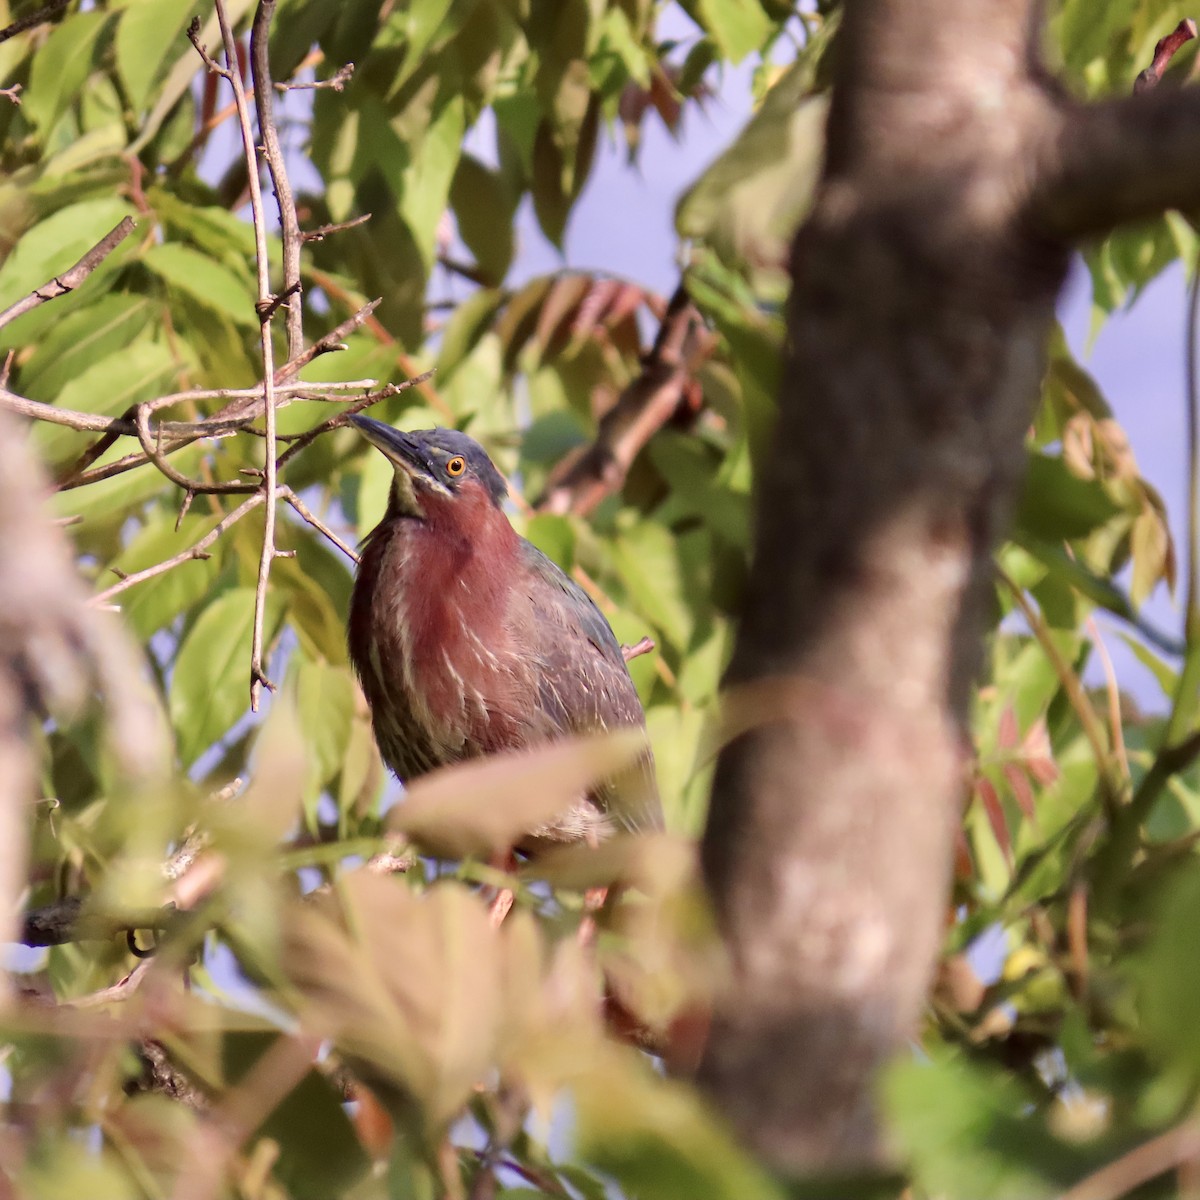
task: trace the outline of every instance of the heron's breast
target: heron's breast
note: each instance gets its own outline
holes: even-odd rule
[[[527,707],[528,671],[505,623],[508,581],[503,564],[473,550],[434,539],[427,527],[415,523],[397,530],[372,563],[365,554],[358,581],[370,590],[368,636],[361,653],[388,706],[406,713],[450,759],[517,745],[520,710]]]

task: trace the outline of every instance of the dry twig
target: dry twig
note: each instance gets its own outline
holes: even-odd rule
[[[262,548],[256,586],[252,636],[250,696],[252,710],[258,711],[262,686],[274,691],[274,685],[266,675],[264,665],[264,636],[266,593],[271,565],[275,556],[276,490],[276,419],[274,385],[274,354],[271,336],[270,309],[273,299],[270,288],[268,247],[256,149],[245,89],[237,68],[237,48],[223,0],[216,0],[216,10],[222,36],[227,67],[222,73],[233,88],[247,169],[255,240],[260,328],[266,434],[265,467],[262,486],[266,510]],[[188,34],[210,68],[214,65],[200,45],[194,21]],[[226,489],[241,490],[241,485],[221,485]],[[163,459],[155,461],[162,470]],[[143,451],[149,452],[143,440]]]
[[[136,227],[131,217],[126,217],[67,271],[35,289],[26,296],[0,313],[0,328],[44,303],[67,293],[80,286],[100,264]]]
[[[287,313],[286,323],[288,359],[296,358],[303,350],[302,301],[300,270],[301,238],[294,200],[273,114],[273,87],[269,58],[269,32],[277,0],[259,0],[250,37],[251,66],[262,149],[273,184],[280,221],[282,249],[283,283],[281,291],[275,300],[277,304],[286,299]],[[256,162],[249,168],[256,171]]]
[[[338,92],[342,92],[352,77],[355,69],[355,63],[349,62],[340,67],[334,75],[326,79],[307,82],[297,82],[275,83],[273,87],[282,92],[297,90],[311,90],[330,89]]]

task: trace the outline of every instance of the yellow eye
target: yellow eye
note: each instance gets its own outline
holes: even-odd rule
[[[457,477],[463,474],[466,468],[466,464],[465,459],[461,456],[456,456],[448,461],[446,465],[446,471],[452,477]]]

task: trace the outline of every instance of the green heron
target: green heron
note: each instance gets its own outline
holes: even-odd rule
[[[365,416],[352,416],[353,424],[392,463],[395,473],[385,517],[366,539],[352,597],[349,628],[349,653],[371,709],[375,734],[383,759],[402,781],[464,759],[618,727],[644,727],[644,714],[617,639],[595,603],[544,554],[516,533],[501,508],[508,486],[481,446],[466,434],[442,428],[405,433]],[[662,820],[649,751],[637,767],[602,786],[548,826],[531,832],[531,842],[600,840],[619,828],[635,831],[661,828]]]

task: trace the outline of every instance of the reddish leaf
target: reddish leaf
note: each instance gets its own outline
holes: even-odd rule
[[[534,337],[539,346],[543,361],[559,350],[566,339],[569,324],[578,307],[593,285],[593,277],[586,275],[568,275],[555,280],[541,307],[538,317]]]
[[[594,333],[598,325],[605,320],[612,302],[622,288],[621,282],[613,279],[600,279],[594,281],[578,306],[570,330],[572,343],[583,339]]]
[[[975,870],[969,844],[963,829],[961,827],[956,831],[954,851],[954,879],[965,882],[973,878]]]
[[[611,303],[606,314],[606,319],[610,325],[618,323],[626,317],[634,314],[643,303],[648,303],[650,298],[644,289],[634,284],[626,283],[620,283],[617,294]]]
[[[1002,769],[1022,813],[1030,822],[1036,822],[1035,800],[1029,777],[1021,765],[1010,763],[1004,765]]]
[[[1015,712],[1011,705],[1006,705],[1003,709],[1000,716],[998,734],[998,746],[1004,750],[1014,750],[1020,745],[1020,737],[1019,728]]]
[[[982,776],[977,779],[975,788],[994,836],[1007,861],[1012,862],[1011,841],[1002,804],[995,787],[989,779]]]

